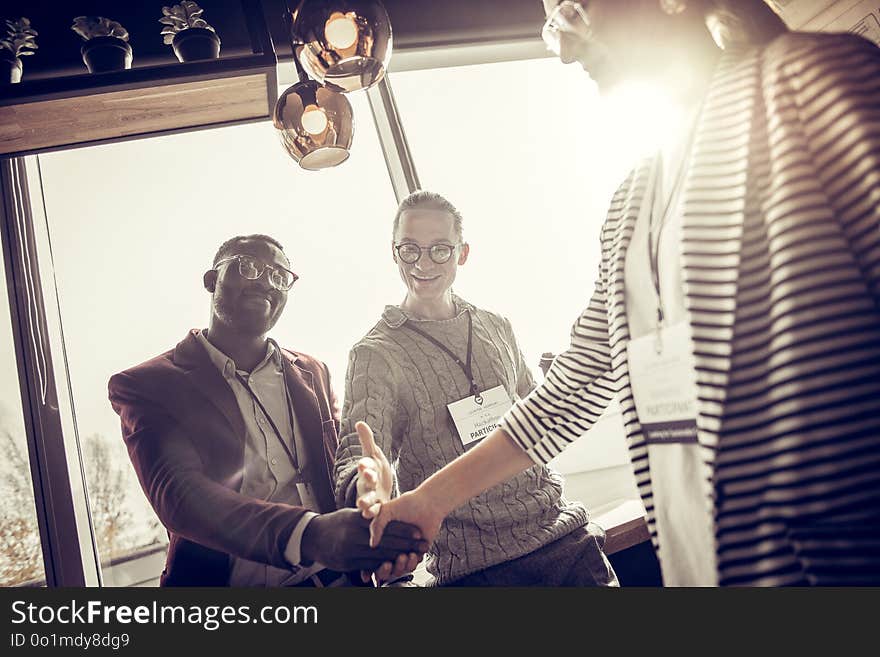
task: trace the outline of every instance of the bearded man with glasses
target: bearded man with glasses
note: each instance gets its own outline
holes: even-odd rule
[[[508,319],[470,304],[452,292],[458,267],[466,263],[471,248],[463,240],[461,214],[446,198],[432,192],[418,191],[402,201],[394,221],[391,254],[407,291],[402,304],[387,306],[378,324],[350,350],[340,443],[336,460],[337,504],[361,507],[362,512],[418,485],[440,468],[476,445],[490,433],[515,400],[526,396],[535,386]],[[427,569],[437,586],[616,586],[618,580],[602,550],[605,532],[592,522],[584,506],[566,501],[562,495],[563,478],[545,465],[537,465],[457,509],[445,521],[428,554]],[[396,578],[401,568],[388,564],[377,573],[380,579]],[[388,460],[397,464],[393,474]]]
[[[348,571],[373,571],[401,556],[401,563],[413,562],[426,547],[411,528],[402,524],[379,549],[369,548],[368,522],[352,509],[335,510],[331,478],[338,431],[338,409],[325,364],[304,354],[283,349],[267,335],[283,312],[290,288],[298,278],[278,241],[263,234],[234,237],[222,244],[202,281],[212,300],[209,328],[192,330],[174,349],[112,377],[109,383],[110,402],[121,419],[123,436],[142,488],[169,534],[170,543],[161,582],[163,586],[335,586],[349,583]]]

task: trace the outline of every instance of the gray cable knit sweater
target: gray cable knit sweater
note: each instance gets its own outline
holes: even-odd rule
[[[458,312],[454,319],[437,321],[411,319],[397,306],[388,306],[376,326],[351,349],[346,379],[340,442],[336,462],[337,504],[352,507],[355,501],[356,464],[362,453],[353,425],[364,420],[374,431],[376,441],[396,469],[396,482],[401,492],[414,489],[425,479],[465,451],[446,406],[469,395],[469,385],[460,367],[428,340],[403,326],[408,319],[465,360],[467,337],[467,310],[473,317],[473,369],[475,380],[481,392],[502,384],[514,401],[528,394],[535,384],[517,345],[509,320],[454,298]],[[478,496],[446,517],[428,555],[427,568],[439,585],[529,553],[584,525],[590,517],[581,504],[567,502],[562,496],[562,476],[547,467],[537,465]]]

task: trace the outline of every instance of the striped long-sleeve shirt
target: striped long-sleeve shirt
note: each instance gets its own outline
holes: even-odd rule
[[[880,49],[855,35],[786,33],[765,46],[724,52],[714,76],[696,130],[683,195],[682,278],[692,334],[698,386],[698,438],[707,473],[720,584],[742,585],[880,583],[880,153]],[[546,463],[594,424],[611,397],[619,394],[631,461],[656,545],[657,538],[648,453],[635,410],[627,366],[628,328],[624,303],[624,266],[627,249],[646,189],[650,162],[637,168],[614,195],[601,235],[602,260],[594,295],[571,331],[571,347],[556,359],[543,384],[506,414],[502,426],[537,463]]]

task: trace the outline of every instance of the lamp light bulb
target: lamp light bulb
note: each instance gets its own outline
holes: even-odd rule
[[[304,110],[301,119],[302,127],[309,133],[315,135],[322,134],[326,129],[328,125],[328,119],[323,109],[314,105],[309,105]]]
[[[337,12],[332,14],[325,24],[325,35],[329,44],[333,47],[340,50],[349,48],[354,45],[358,38],[358,28],[352,15]]]

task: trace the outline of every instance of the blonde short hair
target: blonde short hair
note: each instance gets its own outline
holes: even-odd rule
[[[401,215],[406,211],[420,208],[444,211],[449,213],[453,219],[453,228],[458,241],[463,241],[462,216],[458,209],[447,199],[438,193],[425,190],[416,190],[408,195],[399,205],[393,223],[392,239],[396,240]]]

